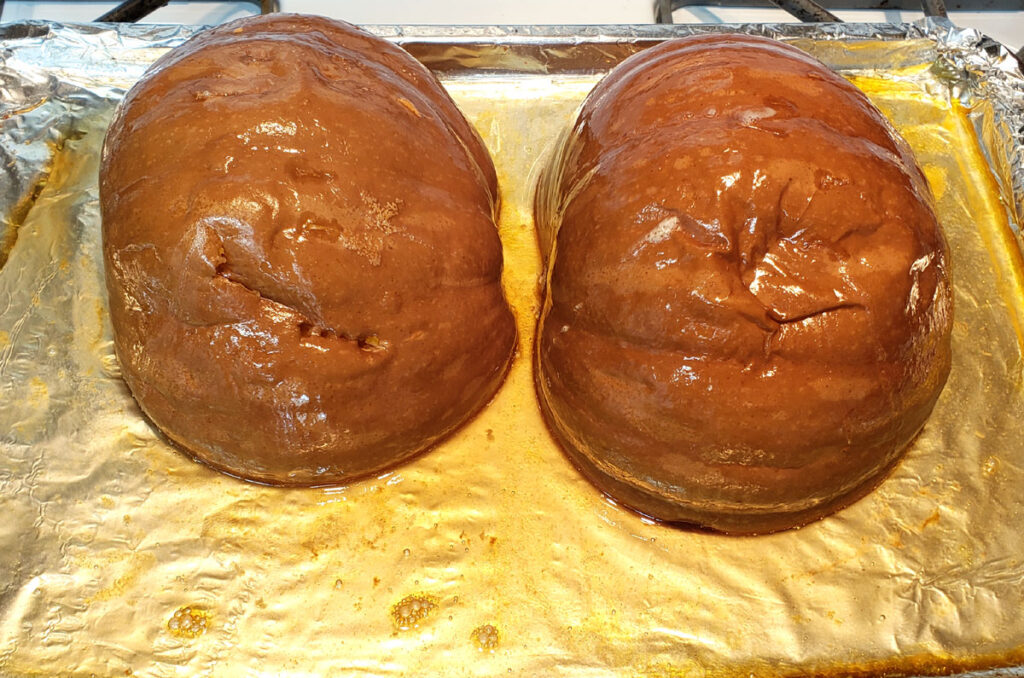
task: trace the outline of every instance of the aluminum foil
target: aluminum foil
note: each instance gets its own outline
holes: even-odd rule
[[[518,314],[521,346],[532,344],[540,263],[530,211],[533,183],[546,152],[597,78],[630,53],[668,37],[717,29],[790,39],[852,79],[887,113],[913,146],[932,186],[952,251],[957,305],[952,376],[932,417],[905,460],[878,490],[840,514],[795,531],[755,538],[730,538],[655,525],[605,500],[575,472],[545,431],[533,393],[528,350],[521,351],[503,388],[489,407],[450,441],[389,474],[343,487],[309,490],[268,488],[231,479],[187,459],[147,424],[118,375],[102,284],[96,176],[104,128],[120,96],[153,59],[197,30],[189,27],[17,24],[0,27],[0,146],[5,167],[0,203],[0,579],[0,676],[18,676],[609,675],[668,676],[926,674],[979,670],[981,675],[1024,675],[1024,435],[1024,297],[1020,229],[1024,203],[1024,81],[1009,53],[942,20],[916,25],[763,25],[720,27],[377,27],[436,70],[492,150],[502,185],[506,291]]]

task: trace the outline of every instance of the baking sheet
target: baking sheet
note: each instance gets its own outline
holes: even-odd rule
[[[200,676],[443,675],[701,676],[947,672],[1024,664],[1024,441],[1021,436],[1024,327],[1020,222],[1024,170],[1019,135],[1024,87],[1002,51],[986,51],[978,35],[933,20],[917,26],[378,28],[437,70],[494,155],[503,193],[504,286],[518,317],[521,347],[532,344],[540,266],[530,210],[534,180],[548,148],[600,75],[628,53],[667,37],[705,30],[734,30],[789,38],[850,77],[893,119],[924,165],[951,246],[957,304],[952,375],[926,430],[890,479],[856,506],[797,531],[745,539],[683,531],[651,523],[607,501],[575,472],[543,427],[533,392],[529,351],[524,347],[492,405],[448,442],[393,472],[345,487],[309,490],[267,488],[234,480],[193,462],[166,443],[143,417],[117,374],[102,284],[96,173],[104,128],[122,92],[155,57],[196,30],[188,27],[89,26],[31,23],[0,27],[0,149],[7,170],[0,194],[6,219],[0,232],[0,548],[0,675]]]

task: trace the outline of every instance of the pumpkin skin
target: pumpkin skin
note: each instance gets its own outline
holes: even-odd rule
[[[539,179],[535,211],[547,273],[535,348],[535,386],[549,427],[575,465],[610,498],[656,519],[737,534],[764,533],[800,526],[848,505],[876,486],[923,427],[948,377],[951,355],[952,299],[947,245],[935,216],[930,190],[906,143],[860,91],[809,55],[774,40],[719,34],[669,41],[628,58],[594,88]]]
[[[347,24],[318,17],[276,14],[228,23],[201,34],[160,59],[126,97],[106,136],[100,179],[104,258],[116,352],[126,381],[142,409],[165,434],[203,462],[239,477],[280,485],[333,485],[382,471],[422,451],[459,427],[489,401],[501,384],[516,347],[516,325],[501,286],[502,252],[496,225],[498,190],[495,171],[484,144],[431,73],[404,50]]]

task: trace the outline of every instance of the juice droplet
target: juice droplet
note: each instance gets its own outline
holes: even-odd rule
[[[184,606],[175,611],[167,624],[168,629],[172,635],[188,638],[195,638],[203,634],[209,628],[211,616],[209,612],[203,609],[191,606]]]
[[[483,652],[492,652],[500,645],[500,635],[498,629],[493,625],[487,624],[478,627],[471,632],[471,638],[476,647]]]
[[[437,607],[437,599],[431,596],[419,594],[407,596],[393,606],[391,610],[391,617],[396,627],[400,630],[406,630],[419,627],[421,621],[425,620]]]

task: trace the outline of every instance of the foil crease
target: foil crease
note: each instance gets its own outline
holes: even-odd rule
[[[343,487],[292,491],[242,483],[192,462],[166,442],[142,416],[119,376],[105,307],[96,178],[104,129],[122,94],[157,56],[196,33],[197,27],[81,25],[33,22],[0,26],[0,147],[6,172],[0,196],[0,648],[0,675],[570,675],[670,676],[916,674],[1024,675],[1024,540],[1017,525],[1024,512],[1024,362],[1021,218],[1024,208],[1024,81],[1012,54],[975,32],[931,18],[913,26],[868,24],[602,27],[371,27],[433,67],[488,144],[497,164],[504,197],[500,226],[505,254],[504,286],[518,316],[521,346],[531,346],[541,263],[530,212],[537,170],[593,83],[625,56],[667,38],[712,30],[780,37],[808,50],[863,88],[906,137],[926,170],[951,247],[957,299],[953,374],[930,422],[899,468],[877,491],[844,512],[799,530],[757,538],[730,538],[657,526],[605,500],[574,471],[543,427],[533,393],[528,350],[521,350],[503,389],[483,413],[437,449],[386,475]]]

